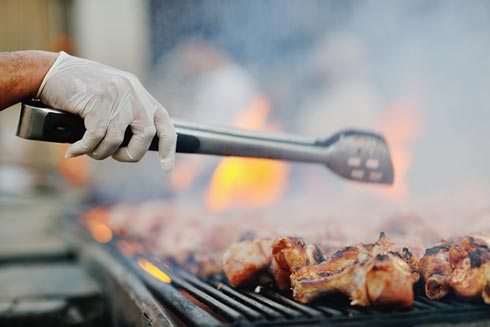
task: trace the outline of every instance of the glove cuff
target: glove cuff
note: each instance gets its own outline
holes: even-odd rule
[[[58,56],[55,61],[50,68],[44,77],[42,82],[35,96],[36,99],[39,99],[44,88],[52,72],[54,71],[61,61],[62,57],[70,56],[68,54],[63,51],[60,51]]]

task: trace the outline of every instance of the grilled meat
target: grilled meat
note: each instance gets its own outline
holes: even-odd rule
[[[413,284],[410,272],[410,267],[405,261],[397,256],[390,254],[380,254],[356,264],[351,265],[340,272],[336,274],[327,273],[323,276],[317,273],[313,274],[314,278],[309,277],[305,273],[309,267],[304,267],[302,273],[296,273],[291,276],[291,281],[294,300],[304,303],[309,303],[315,299],[328,294],[337,293],[341,293],[349,297],[352,305],[366,306],[373,305],[390,305],[402,307],[407,307],[411,305],[413,301]]]
[[[326,260],[324,253],[318,245],[314,244],[308,244],[306,248],[307,261],[307,265],[313,265],[318,264]]]
[[[276,239],[272,244],[272,254],[271,271],[274,277],[276,284],[279,289],[286,290],[290,289],[290,275],[301,267],[321,263],[324,259],[323,254],[318,246],[311,244],[307,246],[302,238],[286,236]]]
[[[449,259],[449,255],[450,243],[445,243],[433,247],[426,250],[425,255],[420,259],[419,266],[420,272],[425,281],[425,290],[426,296],[430,299],[440,299],[446,295],[449,291],[449,287],[448,280],[452,272],[452,268]]]
[[[244,286],[253,282],[256,281],[259,275],[267,271],[272,259],[272,252],[271,248],[272,240],[268,239],[261,239],[259,240],[249,240],[234,244],[227,250],[223,256],[223,269],[228,279],[232,285],[237,287]]]
[[[425,280],[425,291],[428,298],[433,299],[439,299],[443,297],[452,289],[454,293],[463,298],[470,300],[483,298],[485,302],[490,303],[490,250],[487,241],[484,237],[476,236],[474,237],[468,236],[459,237],[426,250],[426,253],[419,263],[421,273]]]
[[[353,305],[365,306],[375,304],[407,306],[413,302],[413,285],[419,278],[417,261],[406,247],[400,252],[396,250],[394,242],[384,233],[380,233],[379,239],[374,243],[350,246],[338,251],[326,261],[316,265],[306,266],[299,269],[291,275],[291,283],[295,300],[306,303],[326,294],[341,293],[350,297]]]
[[[400,251],[392,251],[388,252],[390,253],[397,256],[405,261],[409,266],[413,284],[414,283],[416,283],[420,280],[419,261],[407,247],[405,247]]]
[[[416,259],[412,254],[408,248],[404,248],[400,251],[396,250],[395,243],[382,231],[378,239],[375,243],[364,244],[360,244],[352,246],[348,246],[338,251],[325,261],[319,264],[304,269],[304,273],[301,268],[298,273],[307,275],[314,279],[314,275],[321,276],[330,275],[338,273],[350,266],[357,263],[373,257],[379,254],[386,254],[390,253],[398,256],[408,263],[413,275],[412,278],[415,282],[419,280],[418,263]]]
[[[458,296],[470,300],[482,298],[487,302],[488,300],[488,292],[490,277],[489,273],[490,255],[490,250],[487,245],[477,241],[472,237],[464,237],[452,245],[449,251],[449,260],[453,269],[452,273],[448,281],[449,285]]]

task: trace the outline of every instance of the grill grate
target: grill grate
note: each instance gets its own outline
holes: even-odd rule
[[[380,326],[411,326],[439,322],[467,322],[490,318],[490,307],[482,303],[469,303],[452,296],[440,301],[432,301],[423,296],[417,295],[412,307],[408,309],[391,309],[351,307],[347,300],[339,298],[321,301],[306,305],[295,302],[288,295],[266,287],[262,288],[259,293],[249,290],[235,289],[226,282],[224,278],[216,278],[205,282],[194,275],[163,262],[149,255],[134,254],[131,258],[123,256],[112,243],[113,253],[129,268],[133,270],[144,282],[154,295],[158,299],[167,307],[172,308],[174,312],[187,326],[299,326],[310,325],[349,326],[373,325]],[[144,271],[137,264],[138,258],[145,258],[171,277],[172,281],[168,284],[160,281]],[[422,290],[416,290],[416,294],[422,294]]]

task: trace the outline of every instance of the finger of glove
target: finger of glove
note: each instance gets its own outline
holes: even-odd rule
[[[86,128],[86,131],[83,136],[82,139],[76,142],[69,147],[65,155],[66,158],[73,157],[85,154],[91,153],[97,146],[104,137],[106,133],[107,123],[107,118],[99,116],[92,111],[88,113],[84,119],[84,123]]]
[[[111,121],[108,127],[104,137],[92,152],[87,154],[94,159],[100,160],[104,159],[112,155],[117,151],[124,140],[124,134],[127,127],[129,123],[123,124]]]
[[[176,133],[168,113],[164,108],[159,105],[159,107],[155,114],[155,125],[158,137],[159,137],[159,154],[161,159],[161,163],[164,170],[169,171],[173,168],[175,160],[176,143],[177,139]]]
[[[141,127],[130,125],[133,135],[130,140],[127,147],[121,148],[116,151],[113,155],[113,158],[119,161],[128,162],[136,162],[142,159],[144,155],[148,150],[155,135],[156,131],[155,126],[151,125],[147,125],[146,127]]]
[[[85,154],[91,153],[96,147],[103,138],[105,134],[105,129],[95,129],[93,130],[87,130],[83,136],[82,139],[76,142],[69,147],[65,155],[65,158],[69,158],[79,156]]]

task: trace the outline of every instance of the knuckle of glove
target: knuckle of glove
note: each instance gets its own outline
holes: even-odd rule
[[[156,127],[152,125],[145,127],[140,135],[141,138],[145,140],[152,140],[156,133]]]
[[[88,135],[91,139],[95,139],[99,140],[103,138],[105,138],[104,137],[106,133],[106,129],[105,127],[101,127],[93,130],[87,131]]]
[[[123,142],[124,138],[124,130],[120,129],[108,129],[109,132],[106,135],[103,142],[110,146],[117,146],[121,144]]]

